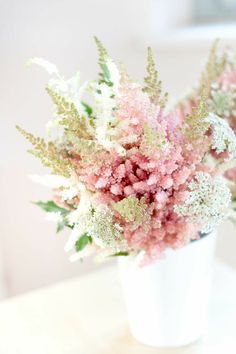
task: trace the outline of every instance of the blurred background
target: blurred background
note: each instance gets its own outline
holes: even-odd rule
[[[40,174],[45,172],[38,161],[25,152],[29,146],[15,130],[15,125],[19,124],[28,130],[40,135],[44,134],[45,125],[52,113],[52,104],[44,89],[48,79],[47,73],[36,67],[26,68],[25,63],[27,59],[35,56],[42,57],[57,64],[61,72],[68,77],[80,69],[83,80],[90,79],[98,72],[96,48],[93,39],[94,34],[100,38],[113,58],[124,62],[133,78],[143,79],[145,69],[146,47],[150,44],[153,49],[164,88],[169,92],[173,100],[182,96],[198,79],[203,62],[214,38],[222,38],[222,46],[229,45],[236,51],[236,0],[83,0],[21,0],[0,1],[0,74],[0,118],[1,124],[0,153],[0,297],[11,296],[50,284],[57,281],[74,276],[78,276],[97,267],[90,258],[84,262],[70,263],[64,249],[67,233],[55,235],[55,225],[45,221],[43,212],[29,202],[50,198],[50,191],[30,181],[27,176],[34,173]],[[236,231],[230,224],[225,224],[221,227],[217,248],[217,256],[235,268]]]

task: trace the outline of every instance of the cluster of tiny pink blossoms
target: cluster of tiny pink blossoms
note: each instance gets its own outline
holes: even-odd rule
[[[183,203],[188,196],[188,185],[196,172],[201,171],[211,172],[209,168],[202,163],[203,156],[209,149],[208,141],[204,140],[200,146],[188,143],[180,133],[181,123],[176,113],[165,114],[158,108],[154,107],[147,95],[139,89],[130,86],[121,91],[118,108],[114,113],[122,120],[127,120],[129,123],[119,139],[124,140],[128,137],[136,136],[135,142],[124,144],[126,151],[125,157],[118,154],[114,151],[108,155],[103,164],[92,173],[86,165],[80,166],[80,160],[78,163],[81,181],[85,183],[87,188],[95,193],[97,202],[105,204],[112,208],[113,203],[121,201],[130,196],[140,199],[144,196],[147,207],[145,211],[148,216],[145,222],[133,230],[130,222],[124,222],[116,211],[115,216],[122,226],[124,237],[127,241],[129,248],[136,250],[143,249],[150,260],[156,257],[168,247],[177,248],[198,237],[198,225],[192,225],[185,217],[177,215],[174,211],[174,205]],[[144,127],[146,123],[154,129],[161,130],[164,134],[165,142],[163,146],[155,152],[148,154],[148,149],[152,149],[144,140]]]
[[[34,140],[33,136],[22,131],[35,147],[37,156],[48,166],[53,168],[53,174],[44,178],[38,177],[36,179],[54,188],[55,194],[54,201],[37,203],[48,213],[48,217],[58,222],[58,230],[68,225],[72,230],[65,250],[70,251],[75,247],[77,253],[72,255],[72,259],[82,258],[86,254],[95,249],[106,255],[136,255],[142,252],[142,262],[146,263],[159,257],[168,248],[179,248],[199,237],[199,232],[210,231],[225,217],[230,199],[229,189],[219,177],[216,170],[207,161],[206,157],[210,155],[217,136],[222,132],[219,127],[214,135],[213,124],[217,125],[206,109],[206,102],[202,100],[189,116],[181,109],[167,113],[165,107],[165,96],[161,90],[150,49],[148,57],[147,75],[144,86],[130,80],[126,73],[121,72],[109,57],[99,41],[97,41],[100,55],[99,62],[102,71],[99,80],[80,86],[75,78],[65,81],[53,65],[41,59],[33,59],[35,63],[42,65],[57,77],[49,82],[48,91],[56,106],[57,117],[50,121],[50,138],[52,126],[57,133],[56,138],[43,147],[45,151],[41,155],[41,140]],[[83,101],[84,93],[92,95],[92,107]],[[227,146],[221,150],[227,154]],[[233,147],[231,153],[233,157],[234,152]]]

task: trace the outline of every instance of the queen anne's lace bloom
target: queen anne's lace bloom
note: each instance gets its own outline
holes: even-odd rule
[[[78,214],[77,220],[69,218],[70,222],[74,227],[74,228],[68,241],[65,248],[68,252],[72,247],[73,249],[74,244],[78,238],[78,236],[86,233],[90,235],[96,245],[102,248],[108,248],[111,254],[119,251],[124,248],[126,244],[125,240],[121,236],[122,227],[116,221],[114,224],[113,214],[111,210],[106,206],[99,205],[95,206],[90,205],[88,209]],[[73,212],[74,214],[77,210]]]
[[[207,173],[202,172],[198,172],[195,177],[195,179],[189,185],[190,192],[188,197],[184,203],[179,205],[175,205],[174,209],[177,214],[181,216],[187,217],[192,223],[199,225],[199,230],[203,233],[207,233],[212,231],[226,216],[226,211],[229,206],[231,199],[231,194],[229,189],[226,184],[225,180],[220,176],[213,178]]]
[[[113,215],[112,211],[108,207],[104,206],[98,206],[93,210],[92,216],[88,222],[87,232],[91,235],[96,245],[101,247],[110,249],[113,253],[117,252],[121,249],[123,249],[126,243],[124,239],[122,240],[121,234],[122,228],[117,222],[114,222]]]
[[[208,118],[206,119],[211,123],[212,129],[212,148],[215,149],[218,154],[222,153],[226,151],[229,155],[229,159],[232,159],[236,157],[236,136],[234,132],[230,127],[228,123],[228,122],[214,114],[209,114]]]

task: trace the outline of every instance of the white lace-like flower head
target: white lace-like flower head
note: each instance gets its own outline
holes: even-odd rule
[[[198,172],[195,176],[195,178],[189,185],[190,193],[189,191],[189,196],[183,204],[175,205],[174,210],[178,215],[186,217],[190,222],[199,226],[201,232],[206,233],[211,232],[216,227],[227,217],[228,208],[231,201],[231,193],[225,181],[222,177],[218,176],[214,178],[210,176],[210,174],[202,172]]]
[[[212,148],[215,149],[218,154],[227,151],[229,155],[227,159],[231,159],[236,158],[236,136],[234,132],[229,125],[227,121],[221,118],[214,114],[210,113],[207,118],[207,120],[211,123],[212,129]]]

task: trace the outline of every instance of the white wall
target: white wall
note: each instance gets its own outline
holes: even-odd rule
[[[154,0],[99,0],[57,0],[25,1],[9,0],[0,2],[0,62],[1,74],[0,78],[1,92],[0,118],[1,122],[0,157],[0,256],[4,263],[5,276],[10,295],[26,291],[62,279],[79,274],[95,267],[91,261],[73,264],[69,263],[63,249],[66,234],[55,236],[54,226],[44,220],[44,214],[29,202],[33,200],[45,199],[50,196],[50,192],[28,180],[26,175],[44,172],[39,162],[25,152],[29,145],[17,134],[14,127],[17,123],[29,130],[42,135],[44,131],[44,126],[52,111],[51,103],[45,92],[44,87],[48,78],[46,73],[35,67],[26,69],[24,64],[29,57],[40,56],[56,63],[62,72],[71,76],[77,69],[81,70],[83,79],[91,79],[97,71],[96,61],[97,55],[92,35],[100,37],[113,57],[124,61],[132,75],[137,78],[143,77],[145,65],[146,46],[149,42],[151,27],[151,6]],[[154,48],[158,61],[159,71],[167,89],[173,94],[179,94],[195,81],[200,70],[199,59],[207,53],[207,46],[194,48],[184,45],[180,42],[176,45],[158,45]],[[220,243],[220,255],[235,263],[231,250],[236,243],[228,236],[230,246],[225,247],[225,242]],[[150,38],[150,42],[155,43],[155,38]]]

